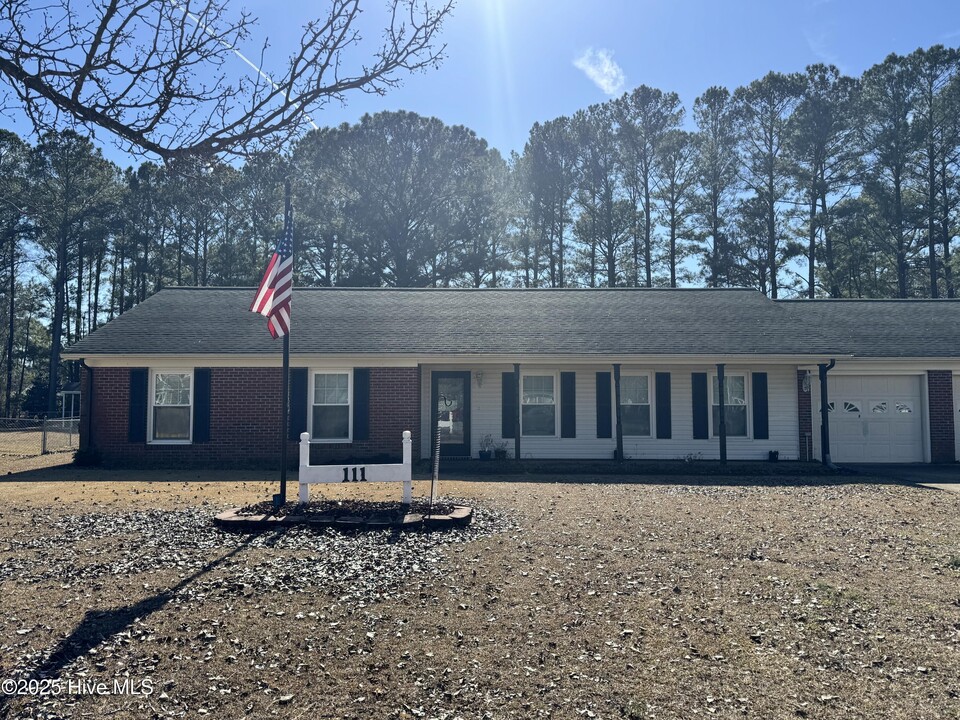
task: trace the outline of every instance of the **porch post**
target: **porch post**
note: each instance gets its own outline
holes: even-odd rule
[[[522,389],[521,386],[520,363],[514,363],[514,383],[516,390],[516,404],[514,409],[515,445],[515,459],[521,460],[521,426],[520,407],[522,398],[520,394]]]
[[[621,463],[624,459],[623,444],[622,413],[621,410],[621,364],[615,363],[613,366],[614,388],[615,417],[616,429],[616,460]]]
[[[834,367],[836,363],[832,358],[829,364],[818,364],[818,372],[820,387],[821,425],[821,451],[822,463],[828,467],[832,465],[830,449],[829,417],[828,406],[828,384],[827,375],[828,371]]]
[[[719,396],[719,426],[718,430],[720,447],[720,459],[721,465],[725,465],[727,460],[727,439],[725,419],[725,375],[724,377],[725,364],[718,362],[717,367],[718,390]]]

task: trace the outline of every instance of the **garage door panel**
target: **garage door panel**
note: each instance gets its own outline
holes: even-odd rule
[[[892,429],[890,421],[864,421],[868,432],[864,435],[872,440],[881,440],[888,441],[895,440],[895,434]]]
[[[917,376],[865,376],[834,376],[829,378],[830,399],[834,409],[831,415],[831,450],[833,459],[838,462],[923,462],[923,437],[921,415],[921,378]]]

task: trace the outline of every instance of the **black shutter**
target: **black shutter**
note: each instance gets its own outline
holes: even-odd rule
[[[309,401],[308,392],[308,368],[290,368],[290,403],[289,440],[299,442],[301,433],[309,431],[307,422]]]
[[[504,439],[514,439],[516,436],[516,427],[515,423],[518,398],[516,383],[515,373],[511,371],[502,373],[502,404],[501,437]]]
[[[692,386],[693,439],[709,439],[709,402],[706,373],[692,373]]]
[[[355,368],[353,375],[353,442],[361,442],[369,439],[370,393],[370,370],[366,368]]]
[[[596,399],[597,421],[597,438],[612,438],[612,409],[611,386],[611,372],[596,372]]]
[[[560,372],[560,399],[561,433],[561,438],[576,438],[576,376],[575,372]]]
[[[210,441],[211,387],[211,370],[207,368],[195,368],[194,375],[193,443],[204,443]]]
[[[145,443],[147,439],[147,406],[148,384],[148,368],[131,368],[129,375],[128,438],[130,443]]]
[[[661,439],[670,439],[672,435],[671,377],[670,372],[658,372],[655,376],[656,408],[656,438]]]
[[[752,374],[752,394],[754,439],[769,439],[768,396],[768,373],[758,372]]]

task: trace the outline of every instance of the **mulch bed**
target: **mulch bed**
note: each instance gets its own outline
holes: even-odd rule
[[[350,516],[396,515],[410,513],[425,515],[431,512],[438,514],[448,514],[454,509],[454,500],[447,498],[441,498],[431,507],[428,499],[414,498],[410,506],[406,506],[399,502],[360,500],[316,500],[303,505],[291,502],[287,502],[275,510],[271,501],[264,501],[240,507],[238,515],[273,515],[277,517],[285,517],[289,515],[301,515],[309,518],[320,515],[337,517]]]

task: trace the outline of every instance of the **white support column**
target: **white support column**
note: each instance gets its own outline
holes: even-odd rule
[[[402,460],[405,474],[403,482],[403,503],[407,505],[411,504],[412,500],[412,433],[408,430],[404,430],[402,436]]]
[[[300,445],[299,449],[300,455],[299,461],[300,471],[299,494],[299,503],[304,504],[309,501],[309,486],[304,475],[304,468],[309,467],[310,455],[309,435],[306,431],[300,434]]]

